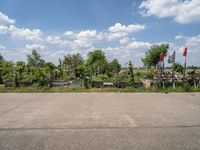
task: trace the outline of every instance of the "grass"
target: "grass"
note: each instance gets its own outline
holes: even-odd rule
[[[0,93],[59,93],[82,92],[97,92],[101,93],[105,92],[109,92],[120,93],[118,92],[127,93],[140,93],[144,92],[151,93],[168,93],[175,92],[179,93],[186,92],[200,92],[200,86],[199,88],[189,87],[191,88],[185,87],[179,87],[175,88],[175,89],[171,87],[165,88],[160,87],[144,88],[134,88],[128,87],[123,89],[115,88],[90,88],[90,89],[74,87],[55,87],[51,88],[43,87],[30,87],[10,88],[5,88],[0,86]]]

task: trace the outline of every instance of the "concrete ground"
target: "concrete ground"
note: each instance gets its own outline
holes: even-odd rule
[[[66,94],[0,94],[0,150],[200,150],[200,93],[192,94],[145,94],[141,93],[135,94],[109,93],[70,93]]]

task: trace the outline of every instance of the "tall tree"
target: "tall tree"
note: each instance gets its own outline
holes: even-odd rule
[[[57,67],[59,71],[59,78],[60,80],[63,79],[63,70],[62,61],[59,57],[59,61],[58,59],[59,63],[59,65]]]
[[[156,67],[157,63],[158,64],[160,56],[160,55],[162,52],[164,56],[166,56],[168,52],[169,46],[169,44],[162,44],[160,45],[154,45],[150,48],[148,52],[145,53],[145,57],[143,58],[142,59],[143,64],[144,62],[144,66],[149,67]]]
[[[120,72],[121,68],[121,66],[118,61],[119,60],[116,59],[112,60],[112,61],[108,63],[107,72],[108,76],[113,76]]]
[[[49,62],[46,62],[44,65],[44,69],[46,73],[46,77],[47,77],[49,81],[51,81],[55,79],[55,71],[56,67],[53,63]]]
[[[4,83],[3,82],[2,72],[3,70],[2,71],[3,67],[2,69],[2,64],[4,60],[3,56],[0,54],[0,84]]]
[[[89,70],[90,71],[90,75],[94,76],[92,75],[95,75],[96,76],[100,74],[104,74],[106,72],[107,62],[105,54],[102,50],[96,50],[92,52],[89,52],[87,61],[86,62],[86,66]]]
[[[27,65],[32,68],[34,69],[35,68],[39,67],[43,67],[45,61],[42,59],[41,58],[41,57],[37,51],[37,50],[34,49],[31,54],[27,55],[27,63],[28,61]]]
[[[38,83],[39,86],[41,86],[45,85],[46,81],[45,75],[46,71],[45,73],[43,66],[44,68],[45,61],[44,61],[36,50],[33,50],[31,54],[27,55],[27,69],[29,73],[29,77],[28,78],[32,80],[32,83]]]
[[[72,54],[74,55],[68,54],[68,55],[64,57],[63,64],[65,78],[71,80],[77,78],[79,73],[78,72],[78,68],[79,70],[80,66],[82,66],[84,62],[84,60],[80,54],[78,53],[76,54]]]
[[[13,81],[15,75],[15,71],[14,64],[12,61],[3,61],[2,66],[2,76],[3,80],[8,80]]]
[[[133,86],[135,82],[134,77],[133,69],[133,65],[131,61],[129,61],[128,65],[128,69],[129,81],[129,85]]]
[[[22,76],[23,72],[25,72],[26,63],[22,61],[18,61],[17,63],[16,61],[16,70],[19,75],[19,80],[21,81],[22,80]]]

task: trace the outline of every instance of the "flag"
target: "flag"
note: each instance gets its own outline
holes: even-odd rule
[[[175,53],[176,55],[175,51],[169,55],[168,60],[169,65],[171,63],[175,63]]]
[[[186,58],[187,54],[187,48],[185,48],[184,51],[183,56],[185,56]]]
[[[162,52],[160,55],[160,61],[163,62],[164,60],[164,54]]]

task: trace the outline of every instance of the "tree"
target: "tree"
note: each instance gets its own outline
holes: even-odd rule
[[[8,80],[12,81],[15,73],[14,64],[12,61],[3,61],[2,66],[2,76],[3,80]]]
[[[63,77],[63,72],[62,61],[59,57],[59,61],[58,59],[59,63],[59,65],[57,67],[59,71],[59,79],[62,79]]]
[[[27,60],[28,64],[27,62],[28,67],[29,67],[34,70],[34,69],[39,67],[43,67],[45,61],[42,59],[41,58],[41,57],[37,51],[35,50],[33,50],[31,54],[27,55]]]
[[[36,68],[34,75],[35,82],[37,83],[37,86],[41,86],[42,87],[47,85],[48,81],[45,70],[41,68]]]
[[[16,70],[19,75],[19,79],[21,82],[22,79],[22,75],[24,71],[25,73],[25,69],[26,65],[25,62],[21,61],[17,61],[19,62],[16,62]]]
[[[129,61],[128,66],[128,71],[129,69],[128,73],[129,77],[129,83],[128,81],[129,85],[133,86],[135,82],[134,79],[133,66],[131,61]]]
[[[30,82],[35,83],[33,82],[38,83],[39,87],[40,86],[46,85],[44,83],[46,82],[45,78],[45,74],[46,72],[44,71],[44,67],[45,61],[44,61],[36,50],[33,50],[31,54],[27,55],[27,64],[28,76],[27,76],[29,80],[33,80]]]
[[[107,62],[105,54],[102,50],[96,50],[92,52],[89,52],[88,57],[88,59],[86,61],[86,66],[89,70],[91,76],[96,76],[100,74],[104,74],[106,72]]]
[[[179,63],[175,63],[172,67],[172,70],[176,72],[181,73],[183,74],[184,70],[184,66]]]
[[[84,64],[84,61],[82,57],[79,53],[75,54],[72,54],[74,55],[68,54],[68,55],[64,57],[63,64],[64,71],[65,75],[65,78],[71,80],[77,78],[79,75],[79,70],[78,70],[80,67],[81,66]]]
[[[108,63],[107,72],[108,76],[114,76],[119,73],[121,69],[121,65],[119,63],[117,59],[116,59],[112,60],[112,61]]]
[[[145,56],[146,57],[142,58],[142,62],[144,63],[144,66],[148,67],[152,67],[152,66],[156,68],[156,66],[158,63],[160,58],[160,54],[163,53],[165,57],[167,55],[169,47],[169,44],[162,44],[160,45],[153,45],[149,50],[146,54],[145,52]]]
[[[2,73],[2,64],[4,60],[3,56],[0,54],[0,84],[4,83],[3,82]]]
[[[53,63],[49,62],[46,62],[44,65],[44,69],[46,73],[45,74],[49,81],[51,81],[55,79],[55,71],[56,67]]]

